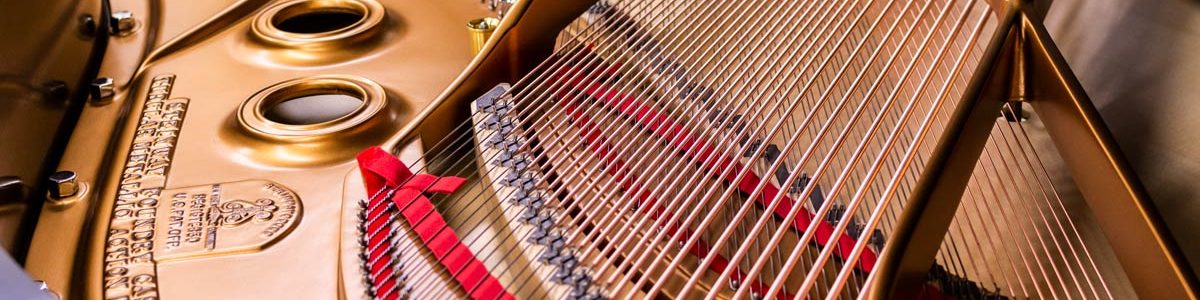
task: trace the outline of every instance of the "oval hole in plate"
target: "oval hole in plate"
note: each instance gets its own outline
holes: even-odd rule
[[[333,93],[300,96],[285,100],[264,109],[263,115],[267,120],[281,124],[294,125],[306,125],[317,124],[332,121],[352,114],[364,104],[364,100],[353,95]]]
[[[364,12],[348,9],[316,8],[311,10],[294,12],[285,11],[278,15],[273,25],[280,30],[293,33],[302,34],[314,34],[334,31],[349,27],[364,19]],[[293,9],[302,9],[298,7]]]

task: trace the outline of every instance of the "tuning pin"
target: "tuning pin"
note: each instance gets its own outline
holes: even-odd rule
[[[885,240],[882,233],[879,229],[874,229],[872,234],[869,239],[869,243],[877,249],[882,249],[885,243]]]
[[[514,126],[515,125],[509,124],[501,126],[498,130],[500,136],[507,136],[511,134],[514,130]]]
[[[863,226],[852,222],[852,223],[847,226],[846,231],[847,234],[856,239],[859,239],[861,234],[862,234]]]
[[[598,1],[587,9],[588,14],[598,14],[603,13],[609,10],[612,6],[606,1]]]
[[[748,157],[752,156],[763,143],[762,139],[757,139],[752,142],[749,145],[746,150],[743,154],[743,157]]]
[[[538,209],[540,210],[545,204],[545,199],[539,196],[535,196],[527,198],[528,200],[527,206],[532,209]]]
[[[581,287],[574,287],[571,291],[569,297],[572,299],[588,299],[590,294],[587,288]]]
[[[837,225],[840,220],[842,215],[844,215],[847,210],[845,206],[840,204],[836,204],[831,207],[826,215],[826,221],[833,225]]]
[[[572,275],[571,271],[564,268],[558,268],[552,276],[552,280],[557,283],[564,284],[569,284]]]
[[[584,271],[573,274],[570,280],[575,287],[579,288],[581,287],[585,289],[590,287],[592,284],[592,279],[590,275],[584,269]]]
[[[538,261],[542,263],[549,264],[553,263],[554,261],[560,254],[556,251],[552,251],[552,249],[544,249],[538,257]]]
[[[538,224],[540,229],[541,228],[545,230],[548,230],[554,227],[556,222],[547,215],[542,216],[543,217]]]

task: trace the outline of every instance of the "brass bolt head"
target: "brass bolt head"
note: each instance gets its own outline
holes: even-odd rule
[[[49,190],[50,197],[53,199],[59,199],[73,196],[79,192],[79,186],[76,173],[72,171],[59,171],[50,175],[48,179],[50,183]]]

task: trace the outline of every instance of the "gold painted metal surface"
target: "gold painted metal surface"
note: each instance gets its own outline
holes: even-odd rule
[[[77,201],[43,210],[26,270],[68,298],[160,297],[169,299],[256,298],[338,298],[344,295],[339,267],[342,204],[358,200],[342,194],[343,180],[353,169],[353,157],[361,148],[381,143],[445,88],[472,59],[468,33],[460,24],[489,12],[475,1],[430,2],[349,0],[345,1],[114,2],[115,7],[150,17],[135,34],[114,40],[117,47],[109,50],[102,73],[117,78],[117,94],[113,101],[85,109],[80,123],[93,124],[76,131],[61,165],[76,171],[87,189],[76,195]],[[258,119],[262,103],[329,88],[348,88],[365,103],[351,117],[301,128],[277,126]],[[290,37],[286,32],[262,32],[259,21],[272,19],[264,13],[288,13],[293,6],[361,9],[362,19],[339,32]],[[195,11],[216,13],[198,19]],[[197,222],[196,215],[204,215],[206,222]]]

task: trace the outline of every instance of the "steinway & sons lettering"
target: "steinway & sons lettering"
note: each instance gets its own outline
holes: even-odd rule
[[[167,74],[155,77],[150,85],[148,95],[137,123],[129,152],[122,172],[105,243],[103,296],[107,299],[158,299],[158,290],[154,256],[156,226],[166,226],[157,222],[158,208],[162,205],[174,205],[160,200],[171,164],[173,155],[189,100],[185,98],[169,98],[175,76]]]

